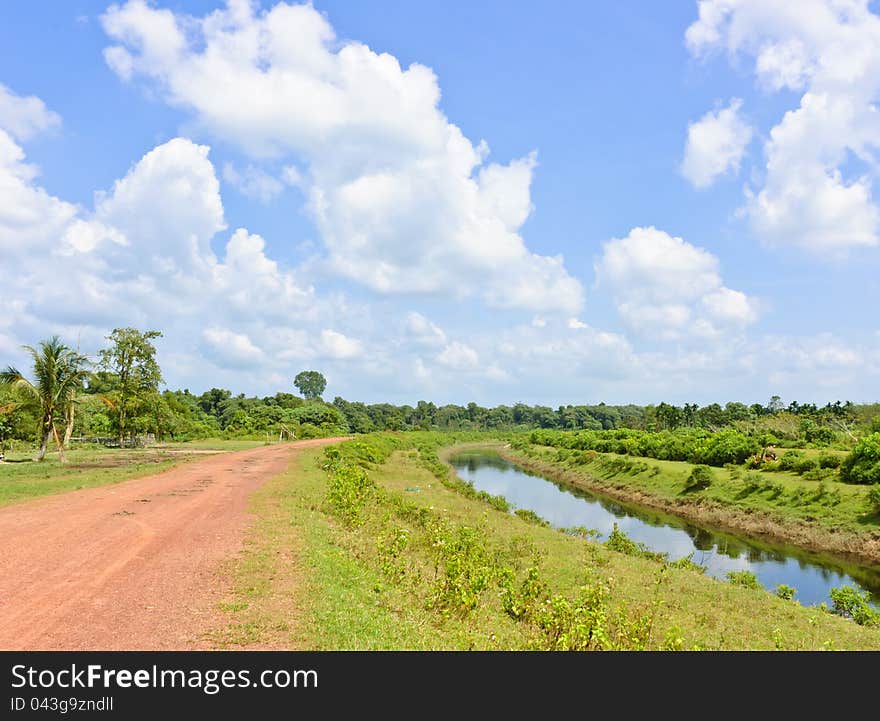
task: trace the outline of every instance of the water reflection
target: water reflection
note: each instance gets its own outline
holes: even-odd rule
[[[558,528],[586,527],[598,530],[598,540],[605,540],[615,524],[636,542],[643,543],[652,550],[666,553],[673,560],[693,554],[693,561],[707,567],[707,575],[724,579],[729,571],[751,570],[764,587],[772,591],[781,583],[797,588],[796,600],[805,605],[814,605],[824,601],[830,604],[829,592],[831,588],[848,584],[871,592],[875,602],[880,602],[880,569],[847,563],[835,558],[783,545],[770,544],[697,526],[678,517],[626,503],[557,483],[514,466],[496,454],[482,451],[459,454],[450,461],[460,477],[472,483],[477,489],[504,496],[516,508],[528,508]]]

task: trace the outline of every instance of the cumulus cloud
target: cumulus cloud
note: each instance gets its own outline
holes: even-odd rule
[[[329,329],[322,329],[320,336],[320,342],[319,344],[320,354],[331,358],[344,359],[348,359],[360,356],[363,350],[360,341],[349,337],[339,332]]]
[[[454,369],[469,369],[476,368],[479,364],[479,357],[477,353],[474,349],[463,343],[458,341],[453,341],[444,347],[437,357],[437,361],[444,365]]]
[[[0,250],[9,253],[27,248],[32,252],[41,252],[54,244],[63,233],[66,226],[77,213],[76,206],[51,196],[34,182],[39,172],[34,165],[26,163],[24,151],[6,131],[0,129]]]
[[[212,251],[211,240],[226,229],[218,179],[207,147],[178,137],[149,151],[105,192],[96,193],[93,211],[54,198],[37,184],[37,171],[27,164],[23,151],[4,131],[0,133],[0,243],[5,257],[0,272],[4,309],[9,311],[5,334],[33,344],[33,329],[81,339],[82,348],[98,348],[111,328],[127,325],[162,328],[178,369],[190,368],[195,383],[204,377],[204,367],[193,359],[204,358],[217,369],[266,375],[286,370],[293,358],[351,358],[361,349],[358,342],[338,329],[327,328],[336,308],[335,301],[316,297],[314,289],[266,255],[264,239],[240,227],[225,240],[220,259]]]
[[[217,359],[224,365],[243,367],[253,366],[262,360],[263,353],[251,340],[246,334],[236,332],[220,327],[208,327],[202,333],[202,337],[206,345],[208,355]]]
[[[17,95],[5,85],[0,82],[0,128],[19,141],[26,142],[36,135],[61,126],[61,117],[56,113],[48,109],[42,100],[34,96],[21,97]]]
[[[567,272],[562,258],[531,253],[519,233],[532,210],[530,188],[536,164],[534,153],[506,164],[487,162],[488,145],[471,143],[439,110],[440,88],[432,70],[416,63],[404,69],[393,55],[375,51],[357,41],[339,41],[325,17],[310,5],[277,4],[263,12],[244,0],[230,0],[226,7],[199,18],[183,17],[136,0],[120,5],[111,6],[101,19],[105,31],[116,43],[104,53],[109,66],[123,79],[143,78],[172,105],[189,110],[203,131],[237,145],[254,160],[290,158],[305,172],[296,171],[295,178],[308,197],[308,208],[324,242],[329,268],[380,293],[442,293],[464,298],[477,292],[491,306],[577,313],[583,304],[582,285]]]
[[[240,173],[232,163],[226,163],[223,168],[223,179],[236,188],[247,197],[255,199],[262,203],[267,204],[276,198],[284,189],[284,182],[253,165],[249,165]],[[284,178],[288,177],[290,169],[285,169]]]
[[[752,57],[757,83],[770,93],[784,89],[801,93],[799,106],[785,113],[765,142],[766,171],[761,179],[747,189],[744,211],[757,235],[769,244],[799,246],[823,255],[842,256],[854,248],[880,245],[880,211],[872,191],[877,176],[880,121],[876,104],[880,94],[880,16],[870,10],[867,0],[803,0],[797,3],[761,0],[700,0],[699,17],[686,31],[686,42],[693,55],[704,58],[721,49],[730,55]]]
[[[744,293],[724,287],[717,258],[709,252],[654,227],[636,227],[624,238],[610,240],[603,245],[603,251],[595,266],[598,284],[612,294],[622,320],[635,332],[642,336],[669,340],[693,337],[717,337],[723,333],[740,331],[758,319],[758,303]]]
[[[752,128],[738,115],[743,102],[735,97],[727,107],[706,113],[700,120],[689,125],[685,152],[681,170],[686,179],[698,188],[707,188],[720,176],[731,171],[737,174],[743,156],[752,136]]]

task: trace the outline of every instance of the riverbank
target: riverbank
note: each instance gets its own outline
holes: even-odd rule
[[[852,520],[854,524],[862,523],[864,528],[861,532],[843,526],[838,513],[832,521],[805,513],[800,518],[793,512],[801,509],[783,506],[785,498],[800,494],[803,487],[813,496],[820,491],[841,493],[837,487],[827,491],[830,485],[789,479],[765,479],[766,493],[759,486],[747,494],[750,481],[732,477],[726,469],[711,469],[713,480],[711,493],[683,493],[684,482],[693,466],[682,462],[668,462],[636,458],[628,470],[623,463],[614,463],[615,458],[628,458],[614,454],[595,454],[594,460],[572,466],[556,460],[557,449],[538,447],[516,449],[507,444],[500,443],[491,447],[503,458],[529,471],[543,475],[558,482],[673,515],[721,531],[738,533],[759,540],[789,544],[814,552],[834,554],[850,562],[880,564],[880,529],[866,511]],[[848,507],[856,507],[856,494],[865,494],[864,489],[848,487],[843,492],[854,497]],[[781,497],[784,501],[772,509],[768,505]]]
[[[717,581],[685,566],[668,566],[648,558],[631,556],[598,543],[535,524],[466,495],[444,481],[435,454],[446,440],[438,433],[361,436],[327,466],[331,455],[302,454],[285,474],[261,489],[251,510],[257,515],[248,550],[233,572],[233,587],[223,606],[228,623],[213,636],[220,648],[511,650],[519,649],[616,648],[738,650],[880,650],[880,631],[770,594],[763,589]],[[580,633],[592,619],[602,622],[593,636]]]

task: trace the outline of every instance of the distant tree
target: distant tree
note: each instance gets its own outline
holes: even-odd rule
[[[152,331],[142,332],[133,328],[117,328],[106,338],[111,342],[111,346],[100,351],[100,365],[107,375],[112,391],[104,396],[114,415],[121,447],[123,446],[130,419],[147,396],[156,392],[162,380],[161,370],[155,356],[156,350],[151,341],[162,336],[160,331]]]
[[[231,391],[224,389],[212,388],[202,394],[198,399],[198,405],[205,413],[213,416],[219,419],[221,412],[221,405],[231,397]]]
[[[326,379],[320,372],[312,370],[299,372],[294,380],[294,384],[306,399],[315,399],[320,398],[326,387]]]
[[[776,413],[783,409],[783,404],[780,395],[773,395],[770,400],[767,406],[767,413],[772,414]]]
[[[0,373],[0,382],[21,392],[24,397],[24,403],[38,406],[40,421],[40,445],[37,460],[42,462],[47,451],[49,440],[53,436],[58,446],[61,459],[64,463],[63,442],[57,428],[57,423],[70,417],[76,393],[80,390],[89,374],[86,368],[88,362],[85,357],[62,343],[56,335],[39,344],[39,349],[24,346],[33,359],[33,382],[29,380],[17,369],[10,366]]]

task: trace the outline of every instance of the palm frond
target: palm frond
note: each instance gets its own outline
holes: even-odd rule
[[[23,391],[29,395],[37,397],[39,396],[37,389],[22,373],[12,366],[8,366],[7,368],[0,372],[0,384],[6,385],[16,390]]]

